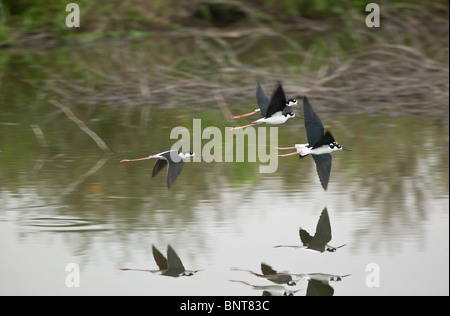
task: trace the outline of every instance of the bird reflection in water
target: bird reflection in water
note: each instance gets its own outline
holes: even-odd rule
[[[231,282],[236,282],[241,283],[247,285],[251,287],[255,290],[262,290],[263,292],[263,296],[292,296],[297,292],[301,290],[299,289],[293,290],[285,288],[285,286],[283,285],[278,284],[266,285],[254,285],[242,280],[228,280]]]
[[[168,244],[167,251],[167,260],[164,256],[153,244],[152,249],[153,256],[160,270],[131,269],[125,268],[119,270],[126,271],[139,271],[157,273],[161,275],[173,277],[187,276],[191,276],[198,272],[199,270],[194,271],[190,270],[186,270],[181,260],[176,253],[172,247]]]
[[[345,246],[346,244],[341,245],[337,247],[330,246],[328,243],[332,238],[330,221],[328,213],[327,208],[324,208],[322,212],[316,227],[316,231],[314,236],[312,236],[305,230],[301,228],[299,230],[299,234],[302,245],[282,245],[274,246],[274,248],[285,247],[298,248],[302,248],[322,252],[326,251],[330,252],[334,252],[338,249]]]
[[[262,262],[261,264],[261,268],[262,274],[249,270],[242,269],[236,268],[232,268],[232,270],[237,271],[245,271],[250,273],[258,277],[264,278],[274,283],[279,284],[286,284],[290,286],[295,286],[296,284],[291,275],[290,275],[286,272],[280,272],[280,273],[275,270],[270,266]],[[281,274],[284,273],[286,274]]]
[[[350,274],[340,276],[340,275],[327,274],[321,273],[306,273],[302,274],[290,274],[291,276],[298,277],[300,281],[300,279],[305,279],[309,282],[306,291],[306,296],[333,296],[334,292],[334,288],[328,283],[331,281],[337,282],[342,281],[342,279],[350,275]]]

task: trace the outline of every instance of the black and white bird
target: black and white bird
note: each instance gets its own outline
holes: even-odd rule
[[[155,155],[151,155],[147,157],[135,159],[127,159],[119,161],[121,162],[130,162],[146,160],[153,159],[157,159],[152,172],[152,177],[154,177],[168,164],[167,177],[167,186],[169,190],[181,172],[182,169],[187,158],[195,156],[194,152],[179,152],[175,150],[168,150]]]
[[[279,284],[286,284],[290,286],[292,286],[296,285],[296,284],[291,275],[287,274],[288,273],[284,271],[282,272],[278,272],[275,270],[270,266],[262,262],[261,264],[261,268],[262,274],[254,272],[254,271],[235,268],[232,268],[232,270],[237,271],[245,271],[250,273],[258,277],[264,278],[274,283]],[[282,274],[279,273],[284,273]]]
[[[320,252],[328,251],[329,252],[334,252],[338,249],[346,245],[346,244],[336,247],[331,246],[327,243],[331,241],[332,237],[330,221],[328,213],[327,208],[323,209],[316,227],[316,231],[313,237],[307,231],[302,228],[299,229],[299,234],[302,245],[290,246],[281,245],[275,246],[275,248],[282,247],[303,248]]]
[[[164,256],[153,244],[152,249],[153,256],[160,270],[129,269],[125,268],[120,270],[127,271],[140,271],[156,273],[160,273],[161,275],[173,277],[187,276],[191,276],[200,270],[194,271],[186,270],[181,260],[173,249],[169,244],[167,250],[167,260]]]
[[[278,147],[279,150],[290,149],[295,149],[296,152],[278,155],[280,157],[290,156],[298,154],[300,158],[302,158],[308,155],[312,155],[316,165],[316,168],[319,179],[324,190],[327,190],[328,183],[330,178],[332,157],[331,153],[335,151],[344,150],[350,151],[349,149],[342,146],[337,142],[329,131],[324,132],[324,127],[321,121],[309,102],[306,96],[303,99],[304,121],[308,142],[304,144],[297,144],[293,147]]]
[[[287,100],[283,89],[281,83],[279,83],[273,94],[267,107],[266,113],[263,116],[263,117],[255,121],[250,124],[243,126],[230,128],[233,130],[245,128],[265,123],[272,125],[277,125],[285,123],[289,119],[293,117],[301,118],[295,115],[292,107],[297,105],[297,99],[293,99]],[[260,106],[266,104],[267,100],[262,91],[258,96],[258,92],[263,90],[258,88],[257,93],[258,105]],[[264,107],[259,111],[264,112]],[[261,100],[260,102],[259,97]]]

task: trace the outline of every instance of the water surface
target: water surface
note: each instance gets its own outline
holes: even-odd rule
[[[129,92],[123,102],[116,95],[109,104],[101,95],[103,79],[82,75],[84,68],[72,60],[57,59],[60,78],[49,64],[49,56],[63,54],[59,49],[33,54],[10,53],[3,74],[9,75],[4,83],[0,119],[0,247],[3,259],[0,264],[0,294],[9,295],[261,295],[262,291],[228,280],[242,280],[254,285],[264,285],[269,283],[246,272],[232,271],[234,267],[259,272],[261,262],[292,273],[323,273],[348,276],[340,282],[331,283],[335,295],[448,295],[449,242],[448,117],[399,115],[369,111],[327,111],[330,104],[311,94],[310,101],[338,141],[353,151],[334,153],[331,179],[326,192],[321,188],[312,159],[293,157],[279,158],[277,172],[265,174],[259,172],[260,162],[188,162],[171,190],[166,189],[164,174],[151,178],[152,161],[120,165],[120,159],[142,157],[169,149],[176,140],[170,140],[170,130],[180,125],[192,130],[194,117],[201,119],[202,127],[215,126],[224,131],[233,124],[227,115],[243,113],[255,109],[254,94],[242,94],[241,102],[220,101],[220,95],[204,96],[186,95],[186,105],[175,109],[184,92],[174,90],[175,99],[171,106],[156,105],[143,98],[133,99]],[[330,215],[333,237],[331,245],[348,244],[334,253],[316,253],[300,249],[274,248],[278,244],[299,244],[298,229],[302,227],[313,233],[321,211],[326,207]],[[168,243],[176,250],[186,268],[201,271],[192,277],[170,278],[144,272],[120,271],[121,268],[158,269],[150,251],[152,243],[164,253]],[[291,120],[278,129],[280,147],[306,142],[302,120]],[[69,118],[50,102],[50,98],[57,98],[105,142],[113,153],[107,154]],[[81,94],[79,104],[70,102],[54,91],[60,86],[67,90],[66,81],[96,92],[97,99],[88,90]],[[236,73],[217,74],[215,70],[203,70],[215,80],[229,82],[233,77],[247,88],[254,86],[257,76],[246,78]],[[66,265],[76,262],[80,269],[80,287],[68,287]],[[379,286],[370,286],[371,263],[379,268]],[[148,79],[168,87],[165,93],[171,101],[170,79]],[[297,283],[298,297],[306,294],[307,280]],[[172,57],[159,54],[153,62],[164,65]],[[145,51],[129,51],[141,59]],[[267,94],[274,83],[266,79]],[[15,69],[30,71],[19,76]],[[298,83],[288,83],[291,92]],[[72,77],[80,71],[80,82]],[[252,119],[242,119],[238,123],[248,123]],[[179,68],[188,67],[180,61]]]

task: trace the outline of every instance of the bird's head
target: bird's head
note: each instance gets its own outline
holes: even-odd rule
[[[352,150],[349,149],[344,147],[335,141],[329,144],[329,148],[333,151],[343,150],[350,151]]]
[[[191,151],[189,152],[180,152],[179,155],[182,159],[185,159],[191,157],[195,157],[195,153]]]
[[[295,112],[294,114],[293,110],[291,106],[287,106],[283,109],[282,113],[285,117],[290,118],[295,117]]]
[[[298,103],[297,99],[289,99],[286,104],[288,106],[296,106]]]

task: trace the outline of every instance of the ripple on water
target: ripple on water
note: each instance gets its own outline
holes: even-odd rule
[[[65,217],[61,216],[55,217],[44,217],[35,217],[29,218],[24,221],[24,225],[30,228],[42,231],[60,232],[75,231],[106,231],[111,229],[107,223],[108,222],[97,219],[90,219],[71,217]]]

